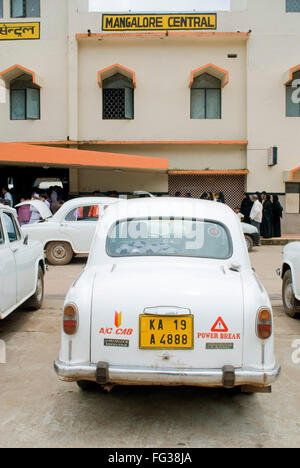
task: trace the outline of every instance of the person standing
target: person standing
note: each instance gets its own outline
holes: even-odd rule
[[[272,214],[273,233],[273,237],[277,238],[281,237],[281,221],[283,210],[283,208],[279,201],[278,195],[273,195]]]
[[[246,193],[244,193],[243,198],[240,209],[240,213],[244,216],[244,222],[250,224],[251,224],[250,215],[251,210],[253,205],[253,203],[250,199],[249,195]]]
[[[4,197],[4,201],[5,200],[9,202],[9,206],[13,207],[13,198],[10,192],[9,191],[8,187],[3,187],[2,189],[2,193]]]
[[[271,196],[267,194],[265,196],[265,200],[263,204],[263,237],[266,239],[272,238],[273,233],[272,222],[272,207]]]
[[[257,196],[256,194],[252,196],[253,204],[250,214],[250,216],[251,224],[257,228],[258,230],[259,236],[260,238],[260,232],[262,220],[262,215],[263,207],[258,198],[258,194]],[[257,245],[261,245],[261,241],[259,239],[259,244]]]
[[[220,203],[225,204],[225,196],[223,192],[218,192],[217,194],[216,192],[215,201]]]
[[[28,224],[30,221],[31,216],[30,205],[28,204],[24,205],[22,205],[22,206],[18,208],[18,219],[20,226]],[[21,198],[20,203],[22,203],[26,201],[26,199],[25,198]]]

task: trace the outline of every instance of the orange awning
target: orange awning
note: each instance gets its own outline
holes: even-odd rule
[[[42,165],[76,167],[104,168],[121,169],[164,171],[168,171],[168,159],[113,153],[83,150],[70,149],[42,146],[37,146],[20,143],[0,143],[0,163],[35,165]]]
[[[192,170],[188,171],[184,170],[180,171],[176,170],[171,170],[167,172],[172,175],[246,175],[250,173],[250,171],[248,170]]]

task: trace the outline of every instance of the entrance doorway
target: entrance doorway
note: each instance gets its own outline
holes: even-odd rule
[[[9,187],[14,199],[14,203],[18,203],[21,198],[30,198],[34,188],[37,189],[37,184],[39,185],[44,182],[41,190],[46,190],[47,183],[54,183],[51,185],[58,185],[63,187],[63,196],[66,201],[68,199],[69,189],[69,169],[64,169],[52,167],[46,168],[31,166],[33,167],[23,166],[0,166],[0,183],[1,187],[5,186],[9,186]]]

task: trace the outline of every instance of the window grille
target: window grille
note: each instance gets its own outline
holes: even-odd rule
[[[103,119],[108,120],[123,120],[127,119],[129,120],[134,118],[133,105],[134,107],[133,85],[131,80],[120,74],[117,74],[103,81]]]

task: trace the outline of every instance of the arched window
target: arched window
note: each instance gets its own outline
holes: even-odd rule
[[[286,116],[289,117],[300,117],[300,91],[299,89],[300,85],[300,71],[296,71],[298,72],[293,73],[293,79],[289,82],[286,85]],[[298,83],[294,80],[299,80]]]
[[[134,85],[132,79],[129,78],[119,73],[117,73],[112,76],[103,80],[102,84],[103,90],[103,119],[111,120],[134,119]]]
[[[191,119],[221,119],[221,80],[207,73],[204,73],[194,79],[191,89]]]
[[[34,83],[31,75],[27,74],[23,74],[10,81],[10,100],[11,116],[11,120],[40,120],[40,88]]]

